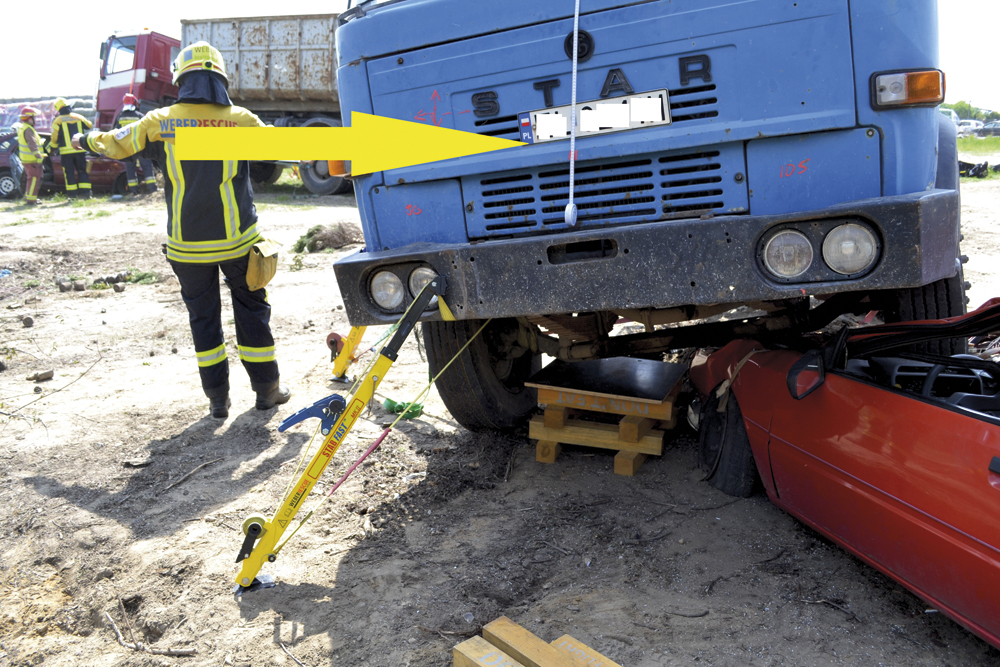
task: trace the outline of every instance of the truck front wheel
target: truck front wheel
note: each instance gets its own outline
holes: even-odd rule
[[[513,319],[492,320],[486,327],[458,357],[436,382],[438,392],[452,416],[463,426],[471,430],[510,430],[524,423],[537,404],[537,392],[523,383],[541,367],[541,357],[517,346],[518,323]],[[454,321],[450,322],[424,322],[422,328],[431,375],[436,376],[482,326],[482,321]]]

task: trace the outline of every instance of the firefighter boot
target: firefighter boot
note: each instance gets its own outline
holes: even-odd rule
[[[231,404],[228,394],[221,396],[210,398],[210,413],[213,418],[222,419],[227,419],[229,412],[229,408]]]
[[[256,395],[256,409],[261,410],[269,410],[280,404],[288,403],[291,393],[287,387],[276,381],[275,382],[262,385],[253,385]]]

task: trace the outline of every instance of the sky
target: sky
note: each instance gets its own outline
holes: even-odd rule
[[[0,85],[0,99],[48,96],[91,95],[95,92],[100,63],[98,58],[101,42],[114,31],[129,32],[147,28],[176,37],[180,37],[180,19],[214,18],[225,14],[220,4],[191,0],[129,3],[127,11],[72,11],[74,19],[54,22],[46,20],[66,0],[54,0],[35,16],[45,28],[42,38],[36,30],[7,30],[4,39],[4,51],[7,55],[40,53],[37,63],[41,68],[25,66],[6,67]],[[1000,110],[1000,79],[997,75],[995,32],[1000,20],[1000,2],[996,0],[939,0],[941,67],[947,75],[947,102],[967,101],[981,108]],[[295,0],[294,13],[299,14],[339,12],[346,8],[348,0]],[[274,0],[242,0],[229,6],[238,7],[242,16],[276,15]],[[18,16],[30,16],[34,6],[27,4]],[[571,5],[573,0],[561,0]]]

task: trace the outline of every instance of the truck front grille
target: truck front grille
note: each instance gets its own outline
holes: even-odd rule
[[[682,124],[717,117],[719,113],[718,108],[718,98],[715,94],[716,86],[712,84],[703,86],[669,90],[672,124]],[[498,137],[513,140],[519,140],[519,132],[516,115],[509,115],[475,121],[475,132],[481,135]]]
[[[581,162],[576,169],[574,198],[578,211],[578,226],[629,224],[647,221],[696,217],[708,214],[739,214],[749,211],[745,179],[735,180],[735,173],[745,173],[742,145],[735,143],[704,151],[685,151],[635,156],[628,159]],[[563,214],[569,195],[569,168],[562,166],[465,177],[462,184],[469,238],[479,238],[566,230]]]

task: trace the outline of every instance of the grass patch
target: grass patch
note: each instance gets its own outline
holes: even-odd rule
[[[39,280],[29,280],[23,285],[27,288],[35,288],[39,287],[41,283],[40,282]]]
[[[127,282],[141,285],[152,284],[159,281],[159,276],[156,272],[150,271],[132,271],[132,272]]]
[[[974,137],[962,137],[958,139],[958,152],[973,155],[988,155],[1000,153],[1000,137],[995,136],[982,138]]]

